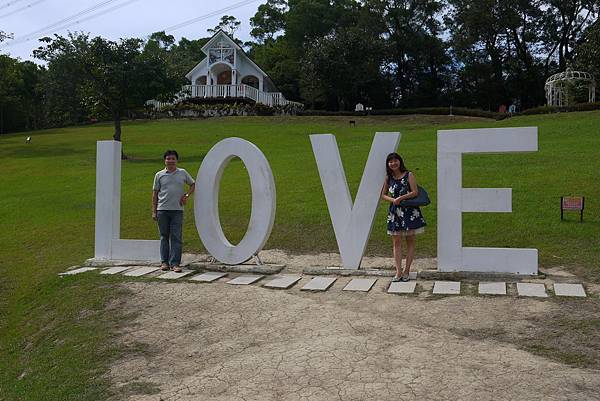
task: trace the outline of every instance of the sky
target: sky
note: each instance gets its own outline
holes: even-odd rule
[[[250,18],[256,13],[258,6],[266,0],[141,0],[0,0],[0,31],[14,34],[14,40],[8,40],[0,44],[0,54],[9,54],[10,56],[41,63],[33,58],[32,51],[40,46],[39,38],[57,33],[63,35],[71,31],[81,31],[113,40],[130,37],[147,38],[151,33],[171,28],[167,33],[173,35],[178,40],[182,37],[195,39],[208,36],[207,29],[216,27],[222,15],[234,15],[242,24],[234,35],[243,41],[250,40]],[[177,27],[190,20],[197,20],[181,27]]]

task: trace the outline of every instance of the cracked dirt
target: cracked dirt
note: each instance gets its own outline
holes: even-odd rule
[[[270,290],[257,284],[249,286],[231,286],[223,279],[210,284],[179,282],[138,281],[125,284],[131,296],[117,301],[112,306],[136,315],[119,333],[119,341],[137,351],[126,354],[111,367],[110,377],[118,394],[113,399],[134,401],[235,400],[477,400],[600,400],[600,369],[580,368],[528,352],[517,339],[542,328],[545,316],[551,321],[572,310],[591,308],[589,319],[599,319],[598,302],[593,299],[566,302],[506,297],[455,296],[447,297],[397,296],[384,293],[389,280],[379,279],[369,294],[341,292],[349,278],[343,277],[326,293],[307,293],[299,290],[309,278],[305,277],[290,290]]]

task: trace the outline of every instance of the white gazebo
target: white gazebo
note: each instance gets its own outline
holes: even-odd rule
[[[595,80],[593,76],[587,72],[577,71],[567,69],[566,71],[555,74],[551,76],[546,80],[545,87],[546,96],[548,105],[555,106],[563,106],[568,105],[570,99],[574,96],[576,92],[587,89],[588,95],[588,102],[592,103],[595,102]]]
[[[243,50],[231,37],[220,29],[201,49],[206,57],[185,75],[191,84],[183,87],[182,93],[178,97],[178,101],[190,98],[242,98],[270,106],[279,106],[291,104],[301,107],[301,103],[293,102],[286,100],[282,93],[278,92],[273,82],[263,70],[247,56]]]

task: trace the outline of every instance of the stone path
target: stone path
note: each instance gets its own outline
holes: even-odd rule
[[[228,284],[235,285],[252,285],[263,279],[265,275],[253,274],[238,275],[231,278],[230,273],[218,272],[206,272],[192,276],[195,270],[185,270],[180,273],[170,272],[164,273],[154,266],[115,266],[102,269],[95,267],[81,267],[68,270],[59,276],[69,276],[91,271],[100,271],[100,274],[120,274],[131,277],[148,277],[172,280],[182,280],[203,283],[212,283],[222,279]],[[451,281],[435,280],[432,286],[430,281],[412,279],[408,282],[391,282],[385,291],[389,294],[420,294],[430,291],[434,295],[461,295],[462,286],[460,281]],[[302,291],[324,291],[340,289],[335,286],[338,277],[334,277],[291,275],[275,275],[262,287],[276,289],[290,289],[303,279],[308,279],[301,288]],[[516,295],[523,297],[548,298],[551,294],[547,293],[546,283],[516,282]],[[551,288],[554,296],[586,298],[587,294],[582,284],[576,283],[553,283]],[[370,292],[377,281],[391,281],[387,278],[355,278],[344,284],[341,291]],[[481,295],[507,296],[507,282],[478,282],[477,293]]]

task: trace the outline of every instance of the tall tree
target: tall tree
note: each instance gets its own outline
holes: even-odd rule
[[[542,3],[541,7],[544,11],[545,17],[543,28],[546,56],[545,63],[545,74],[549,75],[551,62],[556,60],[558,65],[558,70],[564,70],[567,66],[568,62],[573,59],[573,52],[575,48],[583,39],[583,34],[587,27],[595,21],[600,10],[600,0],[547,0]]]
[[[444,8],[444,3],[439,0],[370,0],[365,3],[384,17],[385,35],[387,45],[387,60],[385,68],[390,78],[394,93],[392,101],[397,105],[414,106],[432,105],[439,103],[445,86],[444,81],[450,59],[447,54],[447,46],[440,37],[442,31],[441,14]]]
[[[287,3],[285,0],[267,0],[266,4],[261,4],[258,8],[256,13],[250,20],[250,24],[252,28],[251,32],[251,36],[257,40],[261,44],[269,41],[273,41],[276,35],[282,32],[285,28],[285,18],[288,10]]]
[[[42,101],[43,97],[40,88],[40,81],[44,72],[43,68],[38,66],[31,62],[27,61],[23,62],[6,55],[0,55],[0,134],[22,130],[33,129],[39,128],[42,124]]]
[[[98,37],[91,39],[87,35],[79,33],[63,37],[56,34],[54,39],[48,38],[41,39],[45,44],[34,52],[35,57],[48,62],[48,67],[51,71],[56,64],[61,65],[66,60],[72,64],[78,73],[75,87],[87,109],[92,112],[108,112],[114,122],[114,130],[113,139],[121,141],[121,120],[127,110],[144,105],[146,100],[175,93],[179,88],[179,81],[165,67],[164,60],[155,53],[142,53],[143,41],[135,38],[123,39],[117,42]],[[75,78],[70,76],[54,78],[67,82]]]
[[[222,16],[218,25],[211,29],[207,29],[207,32],[214,34],[220,30],[222,30],[227,33],[231,36],[234,36],[235,32],[240,28],[241,22],[234,16],[225,15]]]
[[[584,35],[584,38],[582,42],[575,50],[575,55],[573,65],[574,67],[590,73],[594,76],[597,83],[600,82],[600,20],[596,20],[596,22],[587,29]],[[600,97],[600,93],[598,93],[598,97]]]

